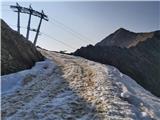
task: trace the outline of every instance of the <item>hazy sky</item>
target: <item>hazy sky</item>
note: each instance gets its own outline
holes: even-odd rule
[[[67,50],[68,52],[73,51],[78,48],[85,45],[90,44],[94,44],[98,42],[119,28],[122,27],[135,32],[145,32],[152,31],[160,29],[160,2],[143,2],[137,1],[129,2],[125,1],[117,2],[111,2],[107,1],[99,2],[52,2],[19,2],[20,5],[27,7],[31,4],[33,9],[40,11],[43,9],[46,14],[47,14],[49,18],[49,22],[43,21],[40,30],[42,34],[39,36],[37,44],[38,45],[46,49],[59,51],[60,50]],[[16,2],[3,2],[2,7],[2,13],[1,18],[3,18],[12,28],[16,30],[17,19],[17,14],[10,9],[8,5],[14,5]],[[28,15],[21,14],[21,26],[27,27]],[[31,23],[32,28],[37,28],[39,21],[39,19],[35,17],[32,17],[32,25]],[[70,47],[62,44],[53,39],[51,39],[43,34],[47,34],[57,39],[72,47]],[[26,29],[22,28],[21,33],[26,37]],[[30,32],[31,36],[30,37],[31,42],[34,38],[35,33]],[[66,28],[67,26],[77,32],[77,33],[72,33],[70,29]],[[81,36],[78,33],[82,34]]]

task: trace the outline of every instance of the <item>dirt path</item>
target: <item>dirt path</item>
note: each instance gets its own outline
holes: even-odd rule
[[[135,103],[129,103],[129,100],[126,99],[125,96],[121,96],[123,92],[124,91],[128,89],[123,85],[123,87],[120,82],[111,79],[122,79],[123,75],[120,72],[113,68],[112,72],[109,70],[105,68],[108,68],[104,65],[89,61],[85,59],[72,56],[64,55],[53,52],[51,53],[46,51],[45,54],[47,56],[55,61],[59,64],[62,69],[64,76],[64,78],[68,81],[69,85],[72,89],[77,92],[79,96],[81,96],[89,103],[96,108],[96,112],[98,115],[100,119],[105,120],[111,119],[118,120],[129,120],[133,119],[142,120],[152,119],[153,115],[152,111],[149,111],[145,106],[141,106],[138,104],[143,104],[143,102],[138,100],[137,101],[138,106],[133,104]],[[121,78],[116,78],[117,75],[121,76],[119,77]],[[146,111],[148,115],[142,115],[146,113]],[[118,74],[113,74],[118,71]]]
[[[41,50],[42,53],[48,58],[56,62],[57,66],[51,69],[53,71],[45,74],[47,75],[43,76],[29,75],[23,88],[10,95],[2,96],[2,118],[5,120],[69,120],[150,120],[155,117],[156,119],[157,115],[146,106],[149,104],[144,104],[143,101],[133,97],[127,92],[125,93],[128,89],[118,79],[126,79],[124,75],[120,73],[117,69],[90,61],[77,57],[66,55],[61,54],[53,52]],[[149,93],[145,91],[144,92],[148,95],[144,96],[147,98],[151,97],[157,107],[157,111],[160,107],[159,103],[160,100],[156,98]],[[144,90],[140,88],[141,92]],[[45,67],[46,71],[48,69]],[[136,83],[132,83],[133,85]]]

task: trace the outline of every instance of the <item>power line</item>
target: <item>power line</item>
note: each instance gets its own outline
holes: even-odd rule
[[[53,39],[58,42],[68,47],[68,48],[75,49],[77,49],[67,44],[66,43],[56,39],[56,38],[53,37],[47,34],[41,32],[42,34],[51,39]]]
[[[67,30],[63,28],[62,29],[62,30],[68,32],[66,33],[70,32],[68,33],[77,38],[78,38],[78,39],[83,41],[86,42],[85,40],[78,36],[74,34],[74,33]],[[48,22],[51,23],[53,25],[57,25],[59,27],[58,25],[50,21]],[[62,26],[61,25],[61,27],[62,27]]]
[[[68,48],[75,49],[77,49],[67,44],[66,43],[59,40],[55,38],[54,37],[47,34],[43,32],[40,33],[42,34],[47,37],[47,38],[52,39],[68,47]],[[27,29],[27,28],[23,26],[19,26],[22,27],[20,28]],[[9,24],[10,26],[14,26],[15,27],[17,25],[13,25]]]
[[[84,42],[86,42],[86,40],[90,43],[90,42],[94,42],[90,39],[87,37],[81,34],[82,34],[74,30],[70,27],[59,21],[57,19],[54,19],[51,16],[49,16],[50,17],[50,23],[55,25],[56,22],[58,25],[60,25],[61,28],[63,27],[63,30],[71,33],[72,35],[78,38],[78,39],[83,40]],[[54,22],[51,21],[52,19]],[[64,28],[66,28],[64,29]],[[84,39],[86,39],[84,40]],[[66,29],[66,30],[65,30]],[[82,39],[83,38],[83,39]]]
[[[52,36],[48,35],[49,34],[43,33],[41,31],[41,35],[42,34],[48,38],[52,39],[68,47],[68,48],[75,49],[77,48],[72,47],[72,46],[67,44],[64,42],[57,39]],[[27,29],[27,27],[21,26],[20,27],[20,28]],[[12,26],[16,27],[17,25],[8,24],[11,26]]]
[[[92,41],[92,40],[87,37],[76,31],[72,28],[68,26],[56,19],[51,17],[51,16],[49,16],[51,20],[52,19],[53,21],[53,23],[50,19],[49,23],[54,24],[52,25],[57,25],[55,24],[56,22],[59,26],[60,27],[62,28],[63,27],[62,31],[63,30],[67,32],[70,32],[71,35],[72,33],[72,35],[80,40],[84,41],[84,42],[88,41],[89,43],[94,41]],[[1,5],[4,6],[8,6],[10,5],[4,4]],[[64,30],[64,28],[65,28],[65,29]]]
[[[84,39],[90,42],[94,42],[87,37],[78,32],[74,30],[70,27],[61,22],[56,19],[53,20],[60,25],[61,25],[70,31],[78,35],[83,38],[86,38]]]
[[[31,6],[31,4],[28,9],[28,7],[24,7],[20,5],[17,3],[15,4],[17,5],[11,5],[10,7],[13,11],[17,13],[17,30],[19,34],[20,32],[20,17],[21,13],[25,14],[29,14],[28,23],[27,28],[26,39],[29,39],[30,26],[31,22],[31,17],[34,16],[40,18],[39,24],[38,25],[37,30],[33,30],[36,32],[35,38],[33,44],[36,45],[36,44],[40,30],[41,24],[42,24],[42,20],[48,21],[48,17],[43,11],[43,9],[41,12],[34,10]]]

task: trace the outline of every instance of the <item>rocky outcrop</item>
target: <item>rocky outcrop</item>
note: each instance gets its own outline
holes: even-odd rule
[[[75,55],[79,56],[95,61],[115,66],[122,72],[128,75],[134,79],[135,80],[142,86],[146,89],[152,92],[155,96],[160,96],[160,47],[160,31],[155,31],[157,32],[152,32],[153,35],[142,42],[140,42],[136,45],[129,48],[125,48],[114,46],[102,46],[98,45],[94,46],[90,45],[86,47],[83,47],[77,50],[74,54]]]
[[[43,60],[44,58],[36,49],[34,45],[29,41],[27,40],[21,35],[17,32],[13,30],[2,20],[1,21],[1,46],[2,44],[1,51],[1,73],[2,75],[16,72],[22,70],[30,68],[35,64],[35,62]]]
[[[152,38],[153,34],[154,34],[154,32],[146,33],[135,33],[127,30],[123,28],[121,28],[119,29],[110,35],[103,39],[103,40],[96,44],[96,46],[115,46],[124,48],[124,47],[128,48],[132,47],[136,45],[140,42],[147,40],[148,38]]]

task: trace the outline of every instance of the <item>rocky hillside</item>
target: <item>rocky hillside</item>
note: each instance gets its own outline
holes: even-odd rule
[[[121,48],[125,47],[128,48],[136,45],[140,42],[147,40],[148,38],[152,38],[154,34],[154,32],[146,33],[135,33],[127,30],[123,28],[121,28],[119,29],[110,35],[103,39],[103,40],[96,44],[96,46],[114,46],[123,47]]]
[[[152,38],[151,36],[146,38],[146,35],[143,39],[137,40],[142,42],[135,43],[137,44],[131,47],[128,46],[132,45],[134,44],[128,44],[125,40],[128,38],[127,41],[134,41],[132,37],[135,37],[135,33],[129,32],[129,35],[128,35],[128,31],[122,30],[120,30],[120,33],[117,33],[120,38],[120,41],[121,41],[124,36],[124,42],[122,41],[123,42],[118,42],[118,37],[116,38],[117,42],[115,42],[116,45],[112,44],[111,46],[108,41],[103,41],[99,43],[95,46],[90,45],[86,47],[83,47],[77,50],[74,54],[75,55],[83,57],[94,61],[115,66],[122,72],[130,76],[146,89],[152,92],[155,96],[160,96],[160,45],[160,31],[153,32],[147,34],[152,34]],[[124,34],[120,35],[121,31],[123,31],[127,34]],[[108,38],[112,36],[115,34],[111,34]],[[108,44],[103,46],[104,42]],[[125,37],[129,36],[131,37]],[[127,47],[129,47],[129,48],[125,48]]]
[[[25,69],[31,68],[35,63],[35,62],[43,60],[43,56],[37,51],[35,47],[31,42],[27,40],[21,35],[17,32],[13,30],[2,20],[1,21],[1,57],[1,68],[2,66],[1,73],[2,75],[12,73]]]
[[[111,66],[102,64],[87,60],[83,58],[58,53],[44,50],[41,49],[42,54],[48,58],[45,61],[36,63],[36,65],[31,69],[18,72],[13,74],[2,76],[2,120],[160,120],[160,99],[156,97],[136,83],[133,79],[123,74],[117,69]]]

